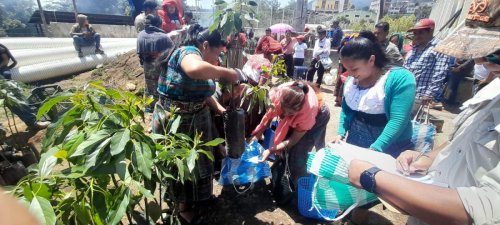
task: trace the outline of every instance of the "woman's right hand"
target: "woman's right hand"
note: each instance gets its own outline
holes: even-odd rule
[[[400,154],[396,160],[396,165],[397,169],[403,173],[405,175],[407,175],[421,171],[427,171],[430,167],[433,161],[433,159],[425,154],[420,157],[416,160],[418,156],[420,153],[417,151],[410,150],[406,150]]]

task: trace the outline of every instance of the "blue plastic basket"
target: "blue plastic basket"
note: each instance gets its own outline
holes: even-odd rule
[[[294,66],[294,74],[293,78],[296,79],[301,80],[305,80],[306,78],[306,74],[309,68],[310,67],[302,66]]]
[[[337,217],[338,210],[331,210],[321,209],[317,209],[312,207],[312,195],[314,184],[317,178],[313,175],[311,175],[306,177],[302,177],[298,179],[298,209],[300,214],[305,217],[320,220],[327,221],[329,217],[331,219]]]

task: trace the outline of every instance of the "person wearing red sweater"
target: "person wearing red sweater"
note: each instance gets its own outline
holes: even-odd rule
[[[185,23],[183,19],[183,14],[182,5],[178,2],[175,0],[164,0],[161,9],[159,9],[157,13],[162,19],[162,29],[167,33],[168,33],[174,30],[181,29],[182,27]]]

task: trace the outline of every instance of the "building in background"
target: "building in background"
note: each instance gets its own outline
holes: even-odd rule
[[[372,0],[372,2],[370,4],[369,10],[375,12],[377,14],[378,14],[380,7],[380,0]],[[383,15],[387,14],[388,11],[391,5],[391,0],[384,0],[384,6]]]
[[[419,7],[430,7],[434,4],[434,0],[384,0],[384,10],[383,15],[399,16],[404,15],[415,14]],[[380,0],[372,0],[369,10],[374,12],[378,14],[380,4]]]
[[[351,8],[351,1],[349,0],[316,0],[314,10],[317,12],[330,12],[337,13],[345,11]]]
[[[371,11],[353,10],[347,10],[342,12],[341,12],[333,16],[333,20],[336,20],[337,18],[344,17],[350,21],[352,23],[358,23],[364,20],[365,22],[376,21],[377,14],[376,13]]]

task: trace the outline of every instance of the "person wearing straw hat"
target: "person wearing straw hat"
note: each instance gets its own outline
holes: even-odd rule
[[[432,178],[433,183],[442,185],[426,184],[383,171],[365,161],[353,160],[349,166],[349,180],[354,185],[377,194],[377,196],[401,211],[410,215],[407,225],[425,224],[498,224],[500,219],[500,167],[500,64],[498,60],[500,43],[500,0],[473,0],[466,21],[466,26],[444,39],[434,50],[458,58],[479,58],[487,56],[488,62],[483,64],[493,73],[495,78],[472,98],[463,104],[464,111],[458,115],[455,121],[455,127],[448,142],[421,157],[418,151],[405,151],[396,159],[396,166],[403,175],[419,173],[425,173]],[[479,47],[478,42],[489,47]]]
[[[80,14],[77,17],[77,23],[73,25],[70,32],[70,36],[73,37],[73,41],[75,49],[78,53],[78,57],[83,57],[82,47],[91,45],[95,43],[95,54],[105,54],[100,48],[100,34],[95,31],[93,27],[89,23],[86,15]]]
[[[449,57],[440,53],[435,52],[434,49],[438,42],[438,39],[433,36],[435,27],[434,21],[430,19],[422,19],[407,32],[412,32],[414,36],[413,41],[414,46],[407,59],[404,66],[414,74],[417,82],[416,97],[417,98],[416,105],[422,104],[426,105],[433,102],[432,107],[438,109],[443,109],[439,99],[441,95],[446,77],[449,69]]]

